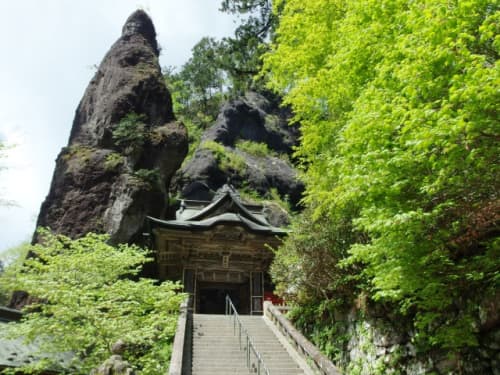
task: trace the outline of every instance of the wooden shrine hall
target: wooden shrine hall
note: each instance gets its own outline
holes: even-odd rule
[[[183,200],[174,220],[164,220],[148,217],[149,224],[156,253],[156,260],[160,279],[178,280],[183,282],[185,292],[190,293],[193,297],[194,313],[224,314],[225,296],[229,295],[240,313],[245,314],[261,314],[264,296],[272,293],[273,287],[269,281],[268,270],[273,257],[271,249],[280,245],[280,238],[287,234],[286,230],[270,225],[263,212],[263,205],[243,203],[238,193],[229,185],[225,185],[217,193],[211,201]]]

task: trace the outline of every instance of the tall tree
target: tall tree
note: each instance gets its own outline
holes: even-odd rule
[[[220,55],[221,66],[227,73],[231,81],[233,93],[239,94],[250,89],[255,89],[259,84],[255,82],[254,78],[261,69],[261,57],[263,53],[267,51],[269,39],[272,35],[277,23],[277,15],[273,13],[272,0],[222,0],[220,11],[240,16],[241,23],[237,28],[233,37],[229,37],[223,38],[221,42]]]
[[[276,25],[277,17],[272,11],[272,0],[222,0],[220,11],[238,15],[240,23],[236,29],[233,37],[226,37],[219,41],[208,37],[203,38],[192,48],[192,57],[176,73],[175,69],[169,68],[164,72],[166,81],[172,91],[175,109],[177,113],[184,117],[184,121],[188,122],[192,121],[196,125],[205,125],[215,118],[218,112],[220,103],[226,96],[236,96],[252,89],[263,89],[262,79],[258,82],[254,79],[261,68],[261,55],[268,50],[268,42]]]
[[[498,2],[488,0],[406,2],[395,0],[288,0],[276,2],[275,6],[283,8],[272,51],[265,56],[265,71],[273,88],[285,94],[286,103],[291,104],[302,127],[302,143],[297,152],[306,170],[307,192],[305,200],[312,207],[311,220],[330,218],[333,226],[339,215],[350,219],[355,230],[365,234],[366,242],[354,240],[341,264],[359,264],[369,282],[363,287],[373,300],[395,304],[401,313],[412,317],[421,349],[437,346],[456,350],[477,344],[478,303],[498,291],[500,280],[498,224],[500,207],[498,114],[500,71],[498,60],[500,49],[500,15]],[[345,241],[353,241],[352,235],[347,231]]]
[[[210,101],[222,93],[225,81],[223,73],[217,64],[218,58],[218,52],[219,44],[212,38],[204,37],[192,48],[192,56],[187,63],[183,65],[180,74],[180,78],[189,85],[189,89],[192,94],[189,100],[201,103],[201,110],[207,112],[210,110]]]
[[[214,38],[204,37],[192,48],[192,56],[181,68],[178,73],[172,68],[167,70],[164,74],[166,82],[173,94],[174,110],[186,120],[190,120],[203,127],[208,122],[212,121],[217,114],[223,97],[223,93],[226,83],[226,74],[221,68],[219,63],[220,55],[219,53],[220,45]]]

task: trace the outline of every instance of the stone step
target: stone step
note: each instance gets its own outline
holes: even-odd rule
[[[194,373],[211,371],[212,374],[217,375],[219,371],[239,371],[248,373],[251,372],[247,369],[246,365],[242,367],[240,366],[236,367],[231,365],[224,366],[224,364],[222,364],[211,366],[201,364],[198,366],[193,366],[192,371]],[[297,367],[293,368],[289,367],[274,367],[272,370],[269,368],[270,375],[274,375],[277,372],[282,372],[288,374],[301,374],[304,372]],[[260,373],[262,374],[264,373],[264,369],[265,368],[261,367]],[[257,364],[253,364],[255,365],[251,368],[257,369]]]
[[[223,343],[239,344],[239,337],[227,338],[223,338],[219,339],[212,337],[192,337],[197,342],[205,344],[210,344],[219,345]],[[254,345],[265,346],[281,345],[278,340],[259,341],[255,341],[251,340]],[[242,338],[241,340],[241,344],[246,346],[246,340]]]
[[[230,361],[226,361],[220,362],[221,359],[225,358],[223,357],[203,356],[199,356],[195,359],[193,359],[193,365],[198,364],[206,365],[210,364],[227,363],[231,363]],[[269,359],[268,357],[268,361],[264,360],[264,363],[268,366],[274,366],[292,368],[298,368],[298,366],[293,363],[290,363],[290,358],[286,359]],[[242,353],[238,356],[230,357],[225,359],[235,359],[237,361],[246,360],[245,353]],[[253,362],[256,362],[255,356],[252,359]]]
[[[212,351],[206,350],[197,350],[198,357],[201,358],[239,358],[246,355],[244,351],[240,351],[236,352],[230,351],[222,353],[217,353]],[[266,354],[268,353],[262,355],[262,357],[266,362],[270,360],[288,360],[290,359],[288,354],[274,353],[276,354]]]
[[[245,368],[245,370],[234,369],[222,368],[212,368],[208,369],[200,369],[192,372],[192,375],[245,375],[256,374],[256,372],[251,372]],[[281,371],[273,371],[271,375],[304,375],[304,372],[291,372],[287,369]],[[261,375],[264,375],[263,371],[261,371]]]
[[[192,375],[219,375],[256,374],[246,368],[246,340],[243,332],[240,342],[238,325],[234,330],[234,324],[230,317],[223,315],[207,315],[193,314],[193,342]],[[304,375],[303,371],[296,363],[264,321],[262,316],[241,316],[241,322],[251,338],[254,346],[260,354],[272,375]],[[255,368],[257,366],[255,356],[251,353],[251,362]]]

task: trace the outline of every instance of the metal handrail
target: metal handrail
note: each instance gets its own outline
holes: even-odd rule
[[[236,336],[236,326],[238,326],[239,346],[241,351],[245,350],[246,360],[247,367],[250,371],[255,372],[259,375],[263,374],[270,375],[270,373],[262,358],[261,354],[257,350],[254,345],[247,330],[243,326],[236,309],[233,303],[228,295],[226,295],[225,302],[226,302],[225,313],[227,315],[232,315],[233,319],[233,332]],[[251,362],[251,353],[252,351],[257,360],[256,364]],[[243,348],[242,345],[242,336],[247,345]]]

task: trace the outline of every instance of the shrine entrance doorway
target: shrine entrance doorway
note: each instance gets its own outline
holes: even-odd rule
[[[250,314],[249,301],[249,286],[248,282],[240,283],[241,284],[233,283],[207,282],[199,282],[198,285],[197,302],[198,312],[204,314],[225,314],[225,298],[227,294],[230,297],[237,310],[242,314]]]

